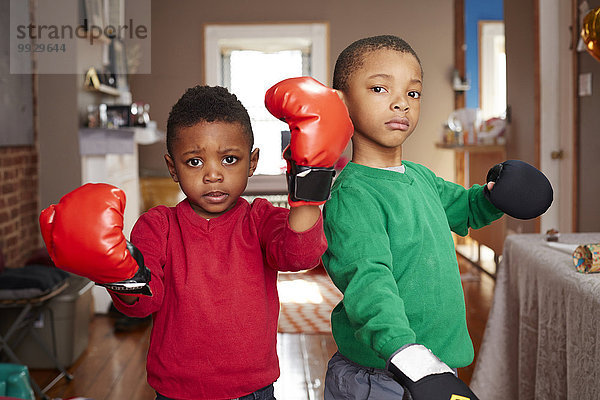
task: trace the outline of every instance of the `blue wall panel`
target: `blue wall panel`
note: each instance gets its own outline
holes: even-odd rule
[[[466,56],[466,73],[471,85],[470,89],[466,93],[466,108],[479,108],[479,66],[478,43],[478,20],[503,20],[503,0],[465,0],[465,28]]]

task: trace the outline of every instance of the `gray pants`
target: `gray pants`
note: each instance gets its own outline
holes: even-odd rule
[[[325,380],[324,395],[324,400],[337,400],[341,399],[356,400],[412,400],[410,393],[401,386],[393,377],[392,373],[386,370],[362,366],[353,362],[336,351],[329,362]],[[455,375],[457,375],[457,369],[452,368]]]
[[[345,357],[338,352],[336,352],[329,362],[325,380],[324,395],[324,400],[338,400],[342,399],[346,400],[410,400],[410,394],[394,379],[392,374],[386,370],[374,368],[365,367],[355,363]]]

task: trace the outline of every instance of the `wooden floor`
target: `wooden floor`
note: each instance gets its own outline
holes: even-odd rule
[[[115,333],[113,329],[114,319],[105,315],[96,315],[91,322],[88,348],[69,370],[74,375],[74,379],[68,383],[64,378],[48,391],[47,395],[54,399],[82,396],[98,400],[153,400],[155,396],[154,391],[146,383],[145,360],[149,339],[149,328],[127,333]],[[278,334],[278,351],[282,373],[275,385],[277,399],[282,400],[317,400],[323,398],[323,388],[327,362],[336,349],[333,339],[330,335]],[[474,344],[476,355],[480,346],[493,294],[494,282],[488,275],[481,273],[459,257],[467,308],[467,323]],[[31,370],[32,378],[43,388],[56,376],[56,372],[49,370]],[[459,376],[468,383],[470,381],[474,365],[459,370]]]

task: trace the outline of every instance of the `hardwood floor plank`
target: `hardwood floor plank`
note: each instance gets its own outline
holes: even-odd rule
[[[113,319],[102,315],[97,315],[93,318],[90,328],[90,336],[87,349],[80,358],[69,370],[75,377],[70,383],[63,379],[47,392],[49,396],[55,398],[65,398],[77,396],[87,396],[98,400],[121,397],[110,397],[111,390],[121,390],[122,385],[127,387],[143,385],[148,387],[145,375],[145,354],[148,345],[147,339],[150,329],[122,334],[114,334],[113,329],[114,323]],[[129,364],[133,370],[143,370],[143,376],[138,376],[138,381],[132,384],[119,379]],[[38,379],[38,371],[32,370],[33,379]],[[136,351],[143,352],[143,356],[133,357]],[[138,365],[130,365],[134,363]]]
[[[300,336],[303,352],[304,365],[309,397],[310,400],[322,400],[327,364],[333,353],[329,353],[328,348],[328,344],[335,343],[331,335],[308,335],[304,334]]]
[[[279,399],[294,400],[309,400],[308,389],[306,381],[300,339],[300,335],[296,334],[284,334],[278,333],[278,354],[281,372],[280,377],[275,384],[275,397]]]
[[[487,320],[492,302],[495,282],[490,276],[480,271],[474,267],[461,256],[458,256],[459,268],[462,275],[468,275],[468,279],[463,280],[463,289],[465,297],[466,310],[467,314],[467,324],[470,336],[473,343],[475,355],[473,363],[468,366],[463,368],[459,368],[458,375],[466,384],[470,383],[483,337]]]
[[[123,342],[119,351],[113,359],[113,373],[104,373],[98,376],[96,383],[92,390],[102,394],[106,387],[101,382],[105,375],[108,387],[112,388],[111,392],[106,395],[105,399],[128,398],[128,397],[113,396],[113,392],[120,393],[129,393],[131,386],[131,381],[123,378],[128,377],[132,378],[145,379],[145,374],[139,374],[138,370],[145,370],[146,360],[146,353],[149,341],[149,329],[142,332],[140,336],[126,335],[130,341]],[[144,381],[144,386],[148,383]]]
[[[105,347],[116,346],[116,341],[112,341],[112,326],[109,326],[106,318],[100,317],[92,318],[90,326],[90,335],[87,348],[76,362],[67,370],[74,375],[74,379],[70,383],[64,379],[57,383],[48,393],[51,397],[66,397],[64,394],[69,390],[84,394],[86,389],[90,384],[98,371],[109,361],[112,351],[99,351],[99,347]],[[42,370],[40,374],[37,370],[32,370],[31,374],[38,382],[42,386],[46,385],[49,381],[42,382],[39,376],[47,370]]]
[[[125,360],[124,368],[122,372],[118,377],[116,381],[112,386],[112,389],[105,398],[106,400],[111,399],[132,399],[140,381],[146,381],[146,375],[145,370],[147,350],[149,345],[149,330],[146,330],[141,339],[136,344],[135,350],[133,354],[131,354],[131,358]],[[147,383],[141,386],[148,386]]]
[[[147,383],[147,376],[144,368],[143,374],[142,372],[139,382],[135,387],[135,390],[130,400],[154,400],[156,396],[155,392]],[[145,363],[144,366],[145,368]]]
[[[102,366],[96,370],[92,380],[85,390],[86,396],[99,400],[108,399],[111,389],[117,387],[122,384],[119,380],[128,363],[135,351],[136,347],[140,340],[140,334],[136,332],[132,334],[122,335],[116,335],[117,341],[115,347],[98,349],[100,351],[110,352],[110,356]],[[78,395],[78,393],[67,390],[65,397]],[[91,375],[95,371],[89,371]],[[145,360],[141,365],[145,365]]]

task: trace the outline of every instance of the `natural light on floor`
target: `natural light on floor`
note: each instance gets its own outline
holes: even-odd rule
[[[306,303],[319,304],[323,302],[323,298],[320,291],[317,283],[308,281],[301,279],[296,279],[291,281],[278,282],[278,289],[280,302],[285,303]]]

